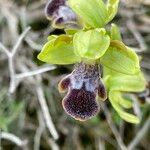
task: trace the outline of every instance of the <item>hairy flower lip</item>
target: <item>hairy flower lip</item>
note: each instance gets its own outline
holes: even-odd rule
[[[62,105],[67,114],[71,116],[77,120],[81,121],[85,121],[91,118],[96,115],[99,111],[100,109],[97,99],[98,95],[103,100],[105,100],[107,96],[106,95],[106,91],[102,81],[101,81],[99,72],[99,68],[97,64],[87,64],[82,62],[77,64],[76,64],[74,69],[73,72],[65,77],[59,82],[58,87],[60,92],[66,92],[66,90],[68,90],[67,94],[62,101]]]
[[[99,105],[96,99],[96,94],[88,91],[86,91],[85,86],[80,89],[69,89],[69,91],[67,95],[64,98],[62,102],[62,105],[67,114],[71,116],[75,119],[81,121],[85,121],[91,118],[96,115],[99,111]]]
[[[63,108],[67,114],[74,118],[75,120],[83,122],[88,120],[95,116],[95,115],[99,113],[100,109],[100,106],[98,109],[96,113],[89,117],[85,118],[84,119],[78,116],[78,117],[73,115],[68,112],[67,112],[66,108],[63,103],[63,100],[62,103]]]

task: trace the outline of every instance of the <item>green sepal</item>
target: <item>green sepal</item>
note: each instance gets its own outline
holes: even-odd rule
[[[69,0],[68,3],[69,5],[81,19],[85,22],[85,26],[89,28],[91,27],[93,28],[97,28],[104,27],[107,23],[111,21],[115,15],[117,11],[119,0],[108,0],[107,6],[102,0]]]
[[[68,64],[72,64],[78,62],[80,62],[80,57],[76,56],[74,52],[72,40],[72,37],[66,35],[62,35],[60,36],[51,36],[47,39],[49,40],[44,46],[41,52],[38,56],[38,59],[44,62],[50,63],[53,64],[61,64],[59,65]]]
[[[117,75],[110,77],[108,83],[109,81],[109,89],[111,89],[123,92],[140,92],[144,90],[145,88],[146,82],[142,73],[140,72],[139,74],[133,75],[127,75],[123,74]]]
[[[101,28],[102,29],[96,29],[92,30],[84,31],[77,32],[74,36],[73,41],[75,54],[78,55],[78,56],[86,59],[95,60],[103,56],[106,51],[108,48],[110,44],[110,39],[108,35],[106,35],[106,33],[105,29]]]
[[[74,10],[79,17],[84,21],[87,26],[92,26],[90,27],[96,28],[103,27],[105,24],[107,18],[108,20],[108,15],[107,8],[103,1],[101,0],[69,0],[68,2],[70,7]]]
[[[121,73],[128,74],[132,75],[138,73],[140,71],[139,60],[139,59],[135,52],[131,49],[127,47],[120,41],[114,40],[115,41],[111,41],[110,46],[103,57],[101,59],[101,64],[113,70]]]

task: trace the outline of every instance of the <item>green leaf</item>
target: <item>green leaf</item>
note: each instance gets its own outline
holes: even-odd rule
[[[103,1],[101,0],[69,0],[68,2],[69,6],[73,9],[78,16],[84,21],[87,26],[92,26],[90,27],[96,28],[103,27],[105,25],[106,21],[107,20],[109,16],[108,15],[107,8]]]
[[[19,116],[21,111],[23,111],[24,103],[22,102],[17,104],[14,103],[12,104],[11,109],[9,113],[9,115],[12,117],[9,117],[7,121],[8,123],[9,124]]]
[[[77,57],[74,53],[73,45],[72,42],[72,38],[68,36],[64,35],[62,35],[57,37],[53,37],[49,38],[49,40],[44,46],[41,52],[38,56],[38,59],[42,60],[41,61],[53,64],[72,64],[80,61],[80,57]]]
[[[128,74],[132,75],[138,73],[140,70],[139,61],[138,57],[135,52],[131,49],[125,46],[122,42],[118,41],[111,41],[110,47],[108,49],[105,54],[101,59],[101,64],[113,70],[121,73]]]
[[[90,59],[95,60],[103,56],[106,51],[108,48],[110,43],[110,39],[108,35],[104,34],[106,33],[105,29],[94,29],[96,30],[81,31],[75,34],[73,40],[74,48],[76,56],[77,54],[80,57],[87,59]]]
[[[23,110],[24,104],[23,102],[18,103],[14,102],[16,101],[9,98],[11,97],[8,97],[7,90],[5,89],[1,89],[0,104],[0,129],[8,131],[7,130],[8,126],[16,119],[17,119],[20,114],[21,111]]]
[[[117,91],[110,91],[109,94],[109,99],[112,105],[117,112],[120,116],[122,118],[126,121],[131,123],[138,124],[140,122],[138,117],[137,117],[134,115],[128,113],[123,110],[119,103],[120,99],[120,93]]]
[[[108,14],[109,18],[108,16],[108,22],[112,20],[116,14],[118,9],[119,0],[108,0],[107,6]]]
[[[117,25],[113,24],[111,26],[111,30],[110,34],[111,40],[115,40],[122,41],[122,40],[121,36],[120,31]]]
[[[5,131],[9,130],[7,129],[8,123],[8,119],[5,117],[0,117],[0,129]]]

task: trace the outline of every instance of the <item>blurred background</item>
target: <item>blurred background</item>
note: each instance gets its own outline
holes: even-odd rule
[[[45,0],[0,0],[0,150],[84,150],[149,150],[150,148],[150,0],[121,0],[118,14],[113,21],[120,26],[123,40],[127,45],[133,47],[140,57],[141,59],[141,66],[147,81],[147,89],[141,93],[130,93],[131,98],[133,101],[133,110],[128,110],[137,115],[141,120],[140,124],[134,125],[123,121],[113,109],[108,100],[101,104],[101,111],[97,116],[86,122],[80,122],[73,119],[67,115],[62,108],[61,101],[64,95],[59,94],[57,87],[58,81],[65,75],[72,71],[72,65],[59,66],[47,65],[37,59],[37,55],[41,50],[43,45],[46,41],[49,34],[64,34],[63,30],[56,30],[51,27],[51,23],[47,20],[44,14],[44,8],[47,1]]]

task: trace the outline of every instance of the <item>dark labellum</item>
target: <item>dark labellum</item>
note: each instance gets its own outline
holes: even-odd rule
[[[73,25],[77,24],[77,20],[76,15],[66,4],[66,0],[50,0],[46,6],[45,11],[47,17],[51,20],[52,20],[54,26],[64,27],[62,26],[67,25],[73,24],[71,25],[75,26]]]
[[[68,90],[68,92],[66,96],[64,98],[62,102],[63,107],[66,112],[74,118],[81,121],[84,121],[89,119],[95,115],[99,112],[99,105],[97,101],[98,96],[99,97],[103,100],[105,100],[107,96],[105,88],[102,82],[100,77],[99,68],[97,64],[88,64],[81,62],[83,63],[78,63],[75,67],[72,73],[61,80],[61,81],[59,84],[59,90],[63,92],[66,92],[64,91]]]

